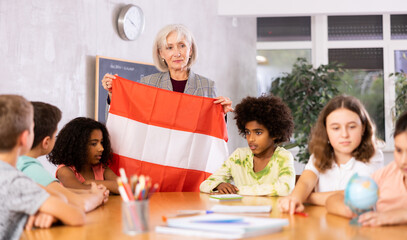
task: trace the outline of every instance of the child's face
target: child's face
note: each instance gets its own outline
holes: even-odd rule
[[[88,143],[88,162],[92,165],[98,164],[99,163],[102,156],[103,150],[104,152],[103,143],[103,135],[101,130],[100,129],[96,129],[91,132],[91,134]]]
[[[245,124],[245,134],[247,142],[251,150],[255,156],[259,156],[259,157],[270,152],[274,151],[274,139],[269,135],[269,131],[263,126],[265,125],[260,124],[256,121],[251,121]]]
[[[327,133],[330,143],[334,150],[335,154],[350,155],[358,147],[361,142],[362,136],[364,129],[361,120],[358,115],[354,112],[344,108],[340,108],[332,112],[327,116],[326,121],[326,125]]]
[[[395,145],[394,156],[394,158],[396,163],[399,168],[405,177],[407,177],[407,132],[403,132],[399,134],[394,138]]]

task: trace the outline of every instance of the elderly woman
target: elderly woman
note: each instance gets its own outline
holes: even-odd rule
[[[167,25],[158,32],[153,47],[153,58],[156,68],[161,72],[143,77],[140,82],[147,85],[169,90],[198,96],[202,96],[217,99],[213,102],[216,104],[221,104],[225,113],[233,111],[232,102],[228,97],[216,97],[216,90],[214,82],[200,75],[194,73],[190,68],[195,62],[198,54],[195,40],[192,34],[184,25],[175,24],[173,25]],[[111,96],[112,86],[112,80],[116,78],[115,75],[107,74],[102,79],[103,86],[109,93],[109,97]]]

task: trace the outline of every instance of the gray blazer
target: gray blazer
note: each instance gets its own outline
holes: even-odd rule
[[[216,97],[216,90],[214,81],[208,79],[200,75],[193,73],[191,69],[189,72],[188,80],[185,87],[184,93],[192,95],[212,98]],[[141,78],[140,83],[168,90],[173,91],[172,85],[169,72],[162,72],[150,75]]]

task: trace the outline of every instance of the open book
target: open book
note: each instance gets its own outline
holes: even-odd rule
[[[190,217],[177,218],[167,219],[167,226],[156,226],[156,232],[170,234],[178,234],[190,236],[196,236],[212,238],[216,238],[233,239],[263,235],[281,231],[283,227],[289,224],[288,219],[269,218],[247,217],[233,215],[212,214],[202,215]]]

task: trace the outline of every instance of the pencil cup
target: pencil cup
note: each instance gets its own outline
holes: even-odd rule
[[[130,235],[134,235],[139,233],[148,232],[149,210],[149,200],[143,200],[139,201],[122,202],[122,223],[124,233]]]

